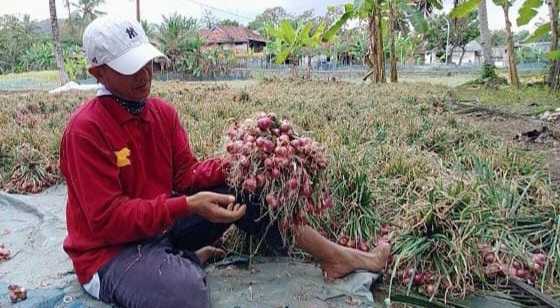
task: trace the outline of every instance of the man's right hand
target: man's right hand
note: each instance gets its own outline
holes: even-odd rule
[[[200,192],[187,198],[187,203],[191,209],[192,212],[201,216],[214,223],[227,223],[237,221],[245,214],[246,208],[246,204],[235,204],[235,198],[233,195],[213,193],[214,192]]]

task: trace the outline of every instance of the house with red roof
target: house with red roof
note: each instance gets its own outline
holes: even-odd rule
[[[200,35],[204,41],[203,49],[220,48],[231,51],[235,54],[242,55],[249,53],[261,53],[266,45],[266,40],[258,33],[241,26],[216,26],[211,29],[204,29],[200,31]]]

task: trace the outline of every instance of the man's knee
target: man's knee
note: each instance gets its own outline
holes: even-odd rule
[[[101,299],[106,302],[126,307],[148,307],[161,308],[186,307],[200,308],[209,306],[209,297],[204,270],[194,262],[178,254],[165,253],[165,255],[157,254],[146,254],[143,266],[131,267],[127,273],[125,268],[119,268],[118,275],[107,275],[104,279],[110,279],[113,283],[105,282]]]
[[[209,307],[209,295],[205,280],[194,281],[193,279],[186,279],[185,283],[180,285],[176,286],[171,296],[164,296],[163,300],[164,304],[160,307],[173,307],[204,308]]]
[[[165,281],[167,292],[162,292],[162,294],[171,294],[171,296],[163,297],[166,304],[161,306],[174,307],[191,307],[196,308],[209,307],[209,296],[205,273],[202,269],[193,263],[189,262],[192,267],[189,271],[183,271],[178,268],[176,274],[168,279],[163,278]]]

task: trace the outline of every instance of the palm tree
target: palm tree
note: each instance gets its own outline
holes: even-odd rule
[[[481,33],[481,37],[484,41],[483,50],[485,54],[485,64],[482,70],[482,79],[495,76],[495,72],[491,58],[491,50],[490,35],[487,26],[487,14],[485,0],[468,0],[454,8],[451,14],[453,17],[460,18],[467,16],[471,12],[478,6],[480,17]],[[509,79],[512,86],[518,89],[519,85],[519,81],[515,59],[513,36],[511,30],[511,21],[509,17],[509,9],[512,5],[509,0],[493,0],[494,4],[502,8],[506,23],[506,34],[508,42],[507,46],[509,63]]]
[[[33,20],[31,20],[30,15],[26,14],[25,14],[22,19],[22,26],[25,34],[29,36],[29,37],[33,37],[37,32],[39,28],[38,24]]]
[[[154,25],[149,23],[147,20],[141,20],[140,23],[147,37],[151,39],[153,37],[154,33]]]
[[[97,10],[96,9],[98,6],[105,3],[105,0],[78,0],[78,3],[70,3],[77,8],[79,14],[86,23],[88,23],[99,16],[106,14],[105,12]]]
[[[68,82],[68,77],[64,69],[64,62],[62,56],[62,51],[59,32],[55,0],[49,0],[50,17],[52,33],[53,37],[54,45],[54,52],[56,60],[57,67],[59,74],[60,84],[63,85]]]
[[[478,7],[480,17],[480,31],[483,42],[483,50],[485,58],[485,64],[482,71],[482,78],[490,77],[484,75],[494,75],[493,64],[491,57],[491,46],[490,33],[487,27],[487,10],[485,0],[468,0],[454,8],[451,14],[453,17],[460,18],[467,16]],[[513,36],[511,30],[511,21],[509,17],[509,10],[512,4],[509,0],[493,0],[494,4],[502,8],[504,15],[506,24],[507,48],[509,63],[508,67],[509,75],[509,80],[512,87],[519,88],[519,81],[515,59]],[[488,68],[492,68],[489,73]]]
[[[73,26],[72,15],[71,8],[71,4],[69,0],[64,0],[64,7],[67,9],[68,13],[68,22],[70,29],[70,30],[72,34],[74,30]]]
[[[494,65],[492,57],[491,36],[488,25],[487,6],[486,0],[482,0],[478,7],[479,16],[480,38],[484,61],[485,64],[492,66]]]
[[[163,21],[159,27],[159,34],[158,38],[161,43],[164,52],[168,57],[171,63],[172,69],[175,73],[177,71],[178,65],[177,67],[179,57],[180,57],[183,46],[187,37],[191,36],[192,33],[197,30],[197,24],[195,19],[185,17],[177,13],[174,13],[168,17],[163,16]]]

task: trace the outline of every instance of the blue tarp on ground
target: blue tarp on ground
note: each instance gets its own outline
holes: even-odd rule
[[[65,216],[66,186],[57,186],[35,195],[13,195],[0,192],[0,240],[11,252],[11,258],[6,261],[0,261],[0,307],[91,307],[96,308],[108,306],[94,300],[84,292],[78,284],[69,259],[62,249],[62,242],[66,233]],[[353,274],[342,280],[328,284],[323,281],[320,270],[316,264],[290,258],[258,258],[251,259],[251,267],[257,269],[252,272],[244,261],[228,264],[227,259],[223,263],[206,267],[212,307],[357,307],[373,307],[373,298],[369,289],[372,281],[378,278],[376,274],[364,272]],[[28,299],[15,304],[9,303],[8,288],[9,284],[17,284],[27,289]]]

